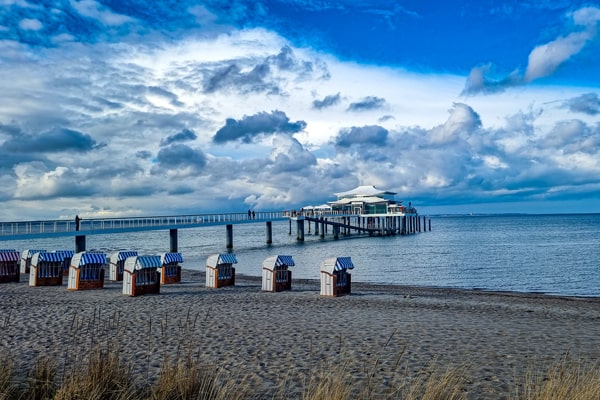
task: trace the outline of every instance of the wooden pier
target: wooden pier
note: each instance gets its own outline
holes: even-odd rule
[[[270,245],[273,241],[272,222],[290,220],[290,236],[292,232],[292,220],[297,222],[297,241],[304,241],[306,223],[309,235],[314,226],[314,234],[324,238],[330,232],[334,239],[339,239],[340,235],[361,234],[371,236],[406,235],[424,231],[427,223],[431,231],[431,221],[416,214],[389,213],[372,215],[358,214],[343,214],[335,212],[301,213],[294,211],[264,211],[251,213],[232,213],[145,217],[91,219],[34,221],[0,222],[0,241],[70,236],[75,237],[75,253],[86,251],[86,236],[98,234],[109,234],[156,230],[168,230],[170,243],[169,252],[178,252],[178,229],[225,225],[225,245],[227,249],[233,249],[233,226],[237,224],[258,223],[265,223],[265,242]]]
[[[373,215],[357,214],[344,214],[324,213],[316,214],[311,212],[306,215],[302,214],[290,215],[290,236],[292,233],[292,220],[296,221],[297,241],[304,241],[305,235],[305,223],[308,223],[308,233],[311,234],[311,227],[314,223],[314,234],[324,238],[327,234],[330,227],[334,239],[339,239],[340,235],[349,235],[353,233],[363,234],[371,236],[408,235],[432,230],[431,229],[431,220],[417,214],[391,213]]]

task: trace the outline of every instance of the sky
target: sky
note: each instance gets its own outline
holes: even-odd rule
[[[334,194],[365,184],[397,193],[396,199],[411,203],[423,214],[458,213],[515,213],[600,212],[600,2],[545,0],[418,1],[414,0],[50,0],[0,0],[0,221],[49,219],[168,215],[255,210],[290,210],[335,200]]]

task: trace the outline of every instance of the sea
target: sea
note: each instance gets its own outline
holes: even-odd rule
[[[294,279],[320,279],[320,264],[327,257],[350,257],[355,267],[351,272],[353,282],[534,293],[569,296],[600,297],[600,214],[503,215],[455,215],[431,216],[431,230],[411,235],[377,236],[372,237],[356,234],[342,235],[336,240],[329,233],[324,239],[305,228],[305,241],[296,241],[296,226],[288,221],[272,222],[273,244],[266,245],[266,225],[262,222],[233,225],[233,252],[237,257],[236,273],[253,276],[261,276],[263,259],[273,255],[291,255],[296,265],[291,267]],[[178,229],[178,250],[184,257],[183,268],[204,271],[207,257],[214,254],[226,252],[226,226]],[[139,254],[159,254],[170,250],[169,231],[164,231],[89,235],[86,239],[86,250],[104,252],[108,255],[117,250],[137,250]],[[2,248],[55,250],[74,249],[74,237],[5,241],[0,244]]]

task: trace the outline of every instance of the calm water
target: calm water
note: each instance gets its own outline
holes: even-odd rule
[[[273,223],[273,245],[265,245],[265,227],[263,223],[234,225],[234,250],[239,262],[235,269],[241,274],[260,276],[262,261],[268,256],[277,254],[292,255],[296,263],[292,270],[295,278],[319,279],[320,263],[325,257],[350,256],[354,262],[353,281],[410,285],[499,290],[600,297],[600,214],[585,215],[454,216],[432,218],[432,231],[409,236],[377,237],[359,237],[354,235],[335,241],[329,235],[325,240],[306,232],[305,243],[297,243],[295,239],[295,223],[290,237],[288,222]],[[204,270],[206,258],[212,254],[225,252],[225,226],[179,230],[179,250],[184,256],[184,268]],[[136,250],[141,254],[158,254],[169,249],[169,231],[159,231],[128,234],[87,236],[87,249],[110,253],[119,249]],[[37,248],[52,250],[74,248],[74,237],[25,241],[4,241],[0,247],[18,249]]]

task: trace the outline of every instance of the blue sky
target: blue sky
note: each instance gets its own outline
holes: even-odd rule
[[[399,200],[410,201],[424,213],[513,212],[600,212],[600,3],[567,1],[328,1],[322,0],[218,1],[0,0],[0,220],[146,215],[300,208],[333,200],[333,194],[366,184],[397,192]]]

